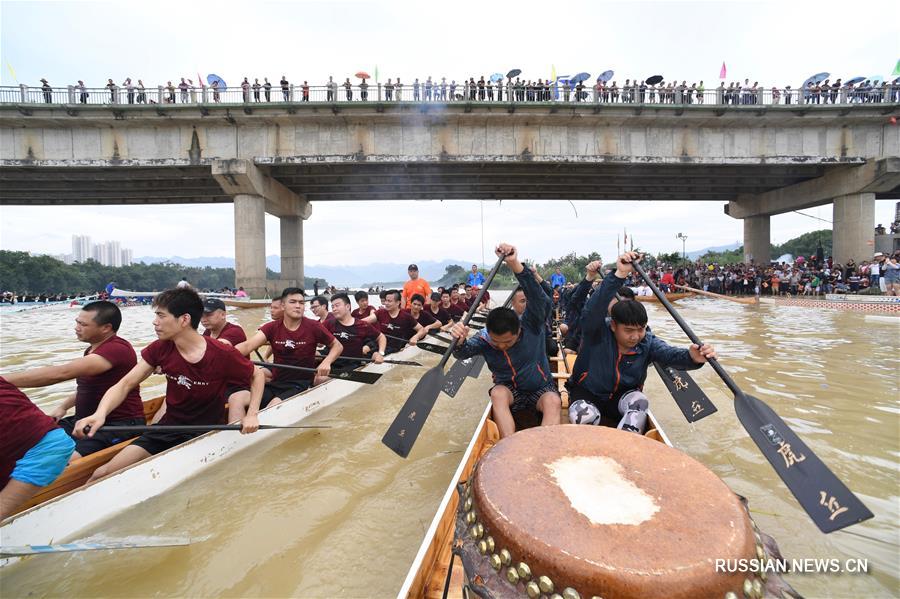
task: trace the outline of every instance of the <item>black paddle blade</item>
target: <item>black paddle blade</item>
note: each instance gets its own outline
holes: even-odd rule
[[[471,378],[478,378],[485,364],[485,359],[481,356],[476,356],[473,363],[468,375]]]
[[[335,372],[331,372],[328,376],[329,378],[340,379],[365,384],[373,384],[381,378],[382,374],[380,373],[369,372],[358,370],[349,370],[351,371]]]
[[[663,367],[654,361],[654,367],[688,422],[693,423],[716,412],[716,407],[686,371],[677,370],[670,367]]]
[[[823,533],[829,533],[873,517],[872,512],[854,495],[773,410],[760,400],[744,393],[735,395],[735,409],[739,419],[753,440],[803,508]]]
[[[462,360],[457,360],[445,375],[445,379],[442,391],[450,397],[455,397],[458,391],[471,369],[474,358]]]
[[[436,354],[443,355],[446,351],[448,347],[421,341],[417,341],[416,347]]]
[[[434,367],[423,376],[393,421],[382,439],[383,443],[398,455],[404,458],[408,456],[428,417],[440,392],[443,380],[442,368]]]
[[[432,329],[427,334],[434,337],[439,340],[449,343],[453,340],[441,334],[441,331],[436,330]]]

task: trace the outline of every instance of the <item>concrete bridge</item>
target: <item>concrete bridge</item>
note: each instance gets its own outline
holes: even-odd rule
[[[834,202],[834,253],[837,261],[866,259],[872,252],[875,199],[900,198],[900,128],[888,120],[900,114],[898,103],[807,106],[468,104],[321,103],[262,104],[114,105],[0,104],[0,205],[234,202],[237,284],[259,294],[265,286],[264,213],[281,218],[282,286],[303,278],[303,221],[311,218],[311,202],[443,199],[712,200],[727,202],[725,213],[744,220],[745,254],[759,263],[769,259],[769,216]]]

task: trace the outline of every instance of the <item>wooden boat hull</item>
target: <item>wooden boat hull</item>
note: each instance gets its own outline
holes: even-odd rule
[[[223,303],[227,306],[244,309],[261,308],[269,307],[271,300],[246,300],[222,299]]]
[[[0,535],[5,546],[42,545],[62,542],[78,532],[172,488],[210,466],[274,435],[285,433],[275,430],[262,430],[249,436],[229,431],[207,433],[108,476],[90,485],[84,486],[8,518],[0,524]],[[285,425],[297,423],[325,407],[334,404],[359,388],[359,384],[340,379],[333,379],[259,413],[260,424]],[[419,353],[419,348],[409,347],[391,357],[400,360],[409,360]],[[368,364],[363,371],[383,373],[394,367],[389,364]],[[0,560],[0,567],[12,563],[14,559]]]
[[[665,294],[666,299],[671,302],[686,298],[695,295],[689,292],[684,293],[669,293]],[[660,301],[654,296],[636,296],[635,299],[641,302],[657,303]]]

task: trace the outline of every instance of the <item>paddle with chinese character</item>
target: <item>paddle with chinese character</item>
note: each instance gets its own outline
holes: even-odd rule
[[[654,367],[688,422],[693,423],[716,412],[716,407],[686,371],[678,370],[671,367],[663,367],[654,361]]]
[[[820,530],[826,534],[874,517],[872,513],[768,405],[757,398],[744,393],[716,359],[710,359],[709,364],[734,395],[735,412],[739,420],[773,468]],[[701,341],[636,261],[632,263],[634,268],[695,345],[702,345]]]
[[[422,377],[384,435],[382,442],[398,455],[404,458],[408,456],[419,434],[439,395],[445,379],[444,368],[459,340],[453,339],[438,364],[427,372]],[[506,256],[500,256],[488,276],[484,285],[479,291],[476,299],[463,318],[462,323],[466,326],[480,304],[484,292],[488,289]]]

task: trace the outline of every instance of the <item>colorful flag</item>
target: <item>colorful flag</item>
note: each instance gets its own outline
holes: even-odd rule
[[[199,71],[197,74],[198,82],[200,87],[203,88],[205,87],[205,83],[201,76],[200,75]]]
[[[7,67],[10,73],[14,80],[18,83],[18,80],[15,72],[13,68],[9,62],[7,62]]]
[[[621,239],[619,235],[617,233],[617,255],[621,255],[621,244],[620,246]]]
[[[726,65],[724,61],[723,62],[720,71],[719,78],[721,79],[725,79],[726,77]]]
[[[375,65],[374,74],[374,76],[376,84],[378,83],[379,79],[379,72],[378,67],[379,66]]]
[[[627,247],[628,243],[628,241],[627,230],[626,230],[623,228],[624,233],[623,246]]]
[[[896,77],[896,76],[900,76],[900,59],[898,59],[891,76]]]

